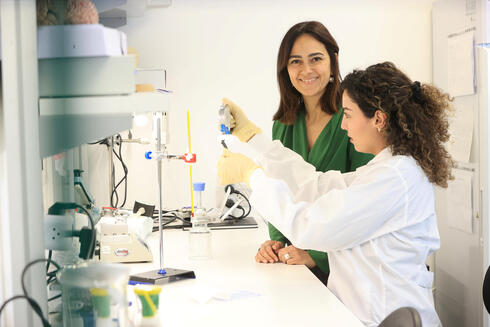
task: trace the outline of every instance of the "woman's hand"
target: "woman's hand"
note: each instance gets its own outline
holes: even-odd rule
[[[226,98],[222,98],[222,103],[227,105],[230,109],[230,113],[233,119],[232,124],[232,129],[231,133],[239,138],[243,142],[247,142],[255,135],[261,133],[261,129],[249,120],[246,115],[240,107],[230,100]]]
[[[312,268],[316,266],[316,264],[311,257],[307,251],[297,248],[292,245],[285,247],[281,248],[277,253],[280,261],[286,264],[291,265],[305,265],[309,268]]]
[[[284,247],[284,245],[282,242],[269,240],[262,244],[255,257],[256,262],[261,263],[271,263],[278,262],[279,260],[277,253],[280,249]]]

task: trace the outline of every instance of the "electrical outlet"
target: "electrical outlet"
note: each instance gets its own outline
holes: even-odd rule
[[[45,241],[45,245],[46,249],[53,250],[69,250],[72,245],[72,241],[73,217],[68,215],[45,215],[44,226]]]

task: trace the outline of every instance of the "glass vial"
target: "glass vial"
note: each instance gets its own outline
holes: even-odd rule
[[[212,258],[211,232],[206,222],[196,220],[193,222],[193,226],[189,231],[189,259],[208,259]]]

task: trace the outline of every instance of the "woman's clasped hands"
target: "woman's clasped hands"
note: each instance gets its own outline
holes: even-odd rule
[[[303,250],[291,245],[285,247],[282,242],[269,240],[262,244],[257,253],[255,257],[256,262],[261,263],[275,263],[280,261],[285,264],[292,265],[305,265],[309,268],[315,267],[315,263],[307,251]]]

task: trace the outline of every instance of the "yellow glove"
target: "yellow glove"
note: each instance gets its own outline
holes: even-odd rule
[[[251,174],[257,169],[260,168],[254,161],[247,157],[242,154],[232,152],[226,149],[225,148],[222,155],[219,159],[217,165],[218,175],[220,179],[220,184],[225,185],[246,182],[248,185]]]
[[[228,105],[231,114],[235,123],[234,127],[232,121],[232,129],[231,133],[239,138],[243,142],[248,142],[253,136],[262,132],[260,128],[250,121],[240,107],[227,98],[223,98],[221,103]]]

